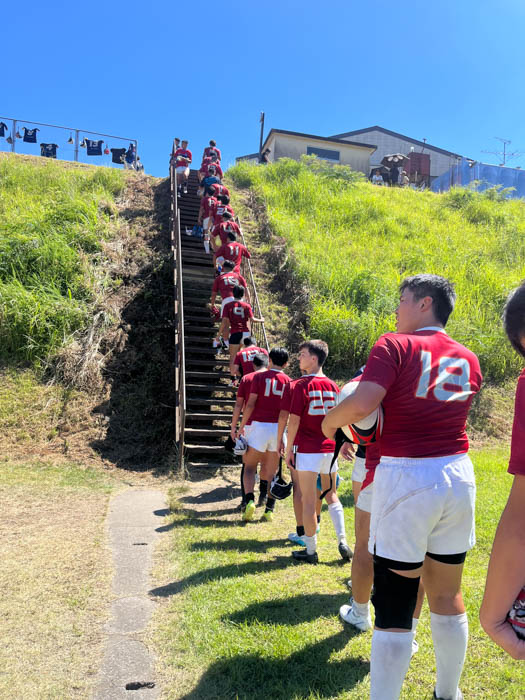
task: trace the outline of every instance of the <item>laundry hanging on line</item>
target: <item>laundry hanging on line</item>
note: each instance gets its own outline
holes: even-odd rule
[[[113,148],[109,150],[111,150],[112,158],[112,162],[115,163],[122,164],[124,161],[124,153],[125,155],[127,149],[123,148]]]
[[[5,135],[5,131],[6,131],[8,127],[7,126],[4,122],[0,122],[0,137],[4,137]]]
[[[41,143],[40,146],[41,152],[41,156],[49,158],[57,158],[56,151],[59,146],[56,144]]]
[[[23,127],[24,134],[23,139],[24,142],[31,143],[36,143],[37,141],[37,134],[36,132],[40,130],[37,128],[29,129],[25,127]]]
[[[102,156],[102,144],[105,142],[102,140],[96,140],[84,139],[86,143],[87,153],[88,156]]]

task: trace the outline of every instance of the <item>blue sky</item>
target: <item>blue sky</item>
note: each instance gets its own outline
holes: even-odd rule
[[[1,31],[4,60],[3,84],[0,94],[0,114],[136,138],[147,173],[165,176],[173,137],[188,138],[197,162],[209,138],[215,138],[223,153],[223,165],[232,165],[236,156],[258,150],[260,110],[266,111],[266,130],[272,127],[328,136],[376,124],[475,159],[497,163],[499,158],[481,152],[500,149],[494,135],[512,139],[511,150],[525,151],[524,115],[525,109],[522,68],[525,4],[520,0],[441,0],[432,4],[414,0],[379,0],[275,1],[224,0],[220,3],[177,3],[160,0],[145,5],[134,0],[93,1],[85,6],[59,2],[37,3],[31,0],[13,13],[5,8]],[[72,158],[72,148],[66,144],[69,134],[43,128],[39,140],[58,143],[60,157]],[[17,151],[38,154],[39,148],[17,141]],[[110,159],[88,159],[81,150],[83,160],[101,165]],[[110,138],[109,147],[127,145]],[[511,162],[525,166],[525,157]],[[0,139],[0,150],[11,148]]]

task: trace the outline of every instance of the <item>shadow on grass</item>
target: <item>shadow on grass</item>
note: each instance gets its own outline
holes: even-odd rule
[[[170,597],[179,593],[192,586],[195,586],[217,580],[235,578],[262,573],[267,573],[278,570],[282,570],[293,564],[291,557],[278,557],[273,560],[268,561],[266,560],[262,561],[248,562],[236,565],[231,564],[197,572],[179,581],[175,582],[150,590],[149,595],[156,597]]]
[[[302,594],[291,598],[272,600],[261,603],[255,603],[231,615],[222,618],[238,624],[250,624],[257,623],[281,625],[293,625],[306,623],[317,619],[322,615],[328,615],[332,617],[336,615],[340,606],[348,601],[348,593],[341,593],[337,594]]]
[[[276,546],[283,545],[287,540],[284,538],[262,541],[254,540],[249,540],[230,538],[230,539],[218,541],[207,541],[195,542],[190,545],[190,551],[203,551],[216,550],[221,551],[258,552],[263,553]]]
[[[335,635],[306,647],[284,659],[274,659],[253,654],[245,654],[219,660],[209,667],[193,691],[183,696],[183,700],[205,700],[232,698],[256,700],[302,698],[310,697],[321,698],[330,698],[335,697],[357,685],[369,672],[369,663],[361,659],[354,659],[330,662],[330,655],[343,649],[351,638],[359,632],[344,629]]]
[[[241,495],[240,485],[236,484],[232,484],[230,485],[217,487],[208,492],[204,492],[196,496],[185,496],[178,499],[179,503],[192,504],[209,504],[231,500]]]

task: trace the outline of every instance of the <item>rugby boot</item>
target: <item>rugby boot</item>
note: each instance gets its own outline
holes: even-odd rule
[[[367,615],[362,615],[358,614],[353,604],[353,599],[350,599],[350,603],[340,607],[339,612],[340,617],[344,622],[353,626],[362,631],[366,631],[372,629],[372,623],[369,610]]]
[[[311,564],[318,564],[318,555],[316,551],[312,554],[308,554],[307,550],[305,549],[303,550],[297,550],[292,552],[292,556],[295,560],[299,562],[303,562]]]
[[[344,560],[346,560],[350,561],[353,556],[353,551],[345,541],[341,541],[338,546],[338,549],[341,556]]]

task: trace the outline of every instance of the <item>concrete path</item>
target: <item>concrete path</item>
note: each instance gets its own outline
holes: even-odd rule
[[[113,592],[115,599],[112,604],[111,618],[106,627],[107,639],[105,651],[92,700],[152,700],[159,697],[160,690],[155,681],[155,658],[142,641],[144,631],[155,607],[155,602],[146,595],[152,587],[150,580],[153,550],[157,539],[161,535],[156,531],[163,523],[163,517],[167,515],[165,496],[161,491],[132,488],[119,493],[111,500],[107,521],[108,542],[112,552],[114,569]]]

